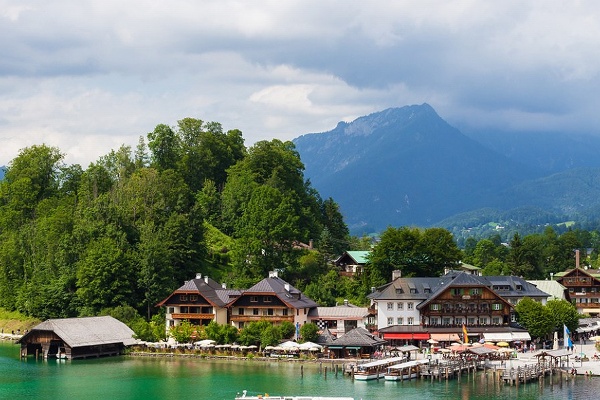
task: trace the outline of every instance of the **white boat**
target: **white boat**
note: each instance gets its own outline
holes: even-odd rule
[[[245,389],[240,396],[239,392],[235,399],[236,400],[259,400],[257,399],[266,400],[355,400],[351,397],[333,397],[311,396],[271,396],[268,394],[252,396],[247,395],[247,391]]]
[[[393,365],[387,368],[387,372],[384,378],[389,381],[407,380],[414,379],[419,377],[421,367],[423,364],[427,364],[430,360],[415,360]]]
[[[389,366],[407,361],[405,357],[392,357],[362,364],[358,364],[355,368],[354,375],[354,380],[370,380],[375,379],[382,378],[386,375],[387,369]]]

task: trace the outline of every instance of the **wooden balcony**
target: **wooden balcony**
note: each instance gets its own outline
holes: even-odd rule
[[[279,323],[285,321],[294,322],[294,316],[272,315],[273,316],[265,315],[232,315],[229,319],[233,322],[251,322],[264,320],[276,323]]]
[[[178,320],[193,320],[200,319],[204,320],[209,319],[213,319],[215,318],[215,314],[210,313],[212,314],[203,313],[205,314],[197,313],[172,313],[171,315],[173,319]]]

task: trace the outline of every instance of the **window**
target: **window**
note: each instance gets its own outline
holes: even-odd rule
[[[272,300],[271,296],[264,296],[263,299],[264,302],[267,303],[268,303],[272,302]]]
[[[401,288],[396,288],[395,292],[397,293],[395,294],[401,294],[403,293],[403,289]]]
[[[403,311],[403,302],[398,302],[397,305],[397,310],[401,311],[402,309]]]
[[[258,308],[254,308],[253,311],[253,315],[259,315],[259,310]]]
[[[430,319],[430,323],[431,325],[435,325],[439,324],[439,319],[436,317],[431,317]]]
[[[414,323],[414,318],[412,317],[408,317],[407,320],[408,325],[413,325]]]
[[[425,288],[424,289],[424,293],[431,293],[431,289],[427,287]]]
[[[245,322],[241,321],[239,323],[239,329],[243,329],[244,327],[244,323]]]
[[[282,310],[282,314],[283,316],[287,316],[288,314],[288,310],[287,308]]]
[[[467,319],[467,324],[470,325],[475,325],[475,319],[474,317],[470,317],[468,318]]]
[[[439,311],[441,309],[441,305],[439,304],[431,304],[430,306],[430,310],[433,311]]]
[[[181,301],[188,301],[188,296],[186,295],[181,295],[179,296],[180,300]]]
[[[244,310],[243,308],[239,308],[238,311],[238,315],[244,315]]]
[[[271,308],[270,307],[267,311],[267,315],[272,316],[274,315],[274,310]]]
[[[414,288],[410,288],[410,293],[412,294],[416,294],[417,292],[416,288],[412,287]]]
[[[473,288],[472,290],[471,288],[470,294],[473,295],[477,295],[481,294],[480,289],[478,288]]]
[[[500,324],[500,319],[499,317],[495,317],[493,318],[492,319],[492,323],[498,325]]]
[[[403,319],[402,317],[398,317],[397,320],[397,325],[403,325]]]
[[[258,296],[250,296],[250,302],[258,302]]]
[[[392,302],[388,302],[387,305],[387,310],[393,310],[394,304]]]
[[[450,325],[451,321],[452,320],[448,317],[444,317],[443,320],[443,325]]]
[[[198,300],[198,296],[196,295],[190,295],[189,298],[190,301],[196,301]]]
[[[168,309],[168,313],[169,313],[171,314],[175,312],[175,308],[173,307],[169,307]]]
[[[387,317],[387,325],[389,326],[393,325],[393,318],[389,317],[388,319]]]
[[[486,317],[481,317],[480,320],[480,324],[485,325],[489,324],[488,323],[488,318]]]
[[[414,308],[414,303],[410,302],[408,302],[407,305],[407,310],[413,310]]]
[[[185,306],[181,306],[183,307],[180,307],[180,313],[189,313],[189,307]]]
[[[501,310],[503,309],[503,305],[500,303],[493,303],[492,306],[492,310]]]
[[[453,288],[452,290],[451,288],[451,293],[455,296],[463,295],[463,289],[461,288]]]

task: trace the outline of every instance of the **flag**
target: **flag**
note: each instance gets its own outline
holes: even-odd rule
[[[469,342],[467,329],[465,324],[462,325],[463,337],[463,342],[466,344],[470,343]]]
[[[565,346],[569,349],[573,347],[573,343],[572,341],[571,334],[570,330],[565,326],[567,325],[563,325],[564,329],[564,338],[563,336],[564,346]]]

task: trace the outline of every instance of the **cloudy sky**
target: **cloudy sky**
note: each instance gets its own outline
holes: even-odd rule
[[[60,148],[67,163],[80,163],[84,167],[123,144],[133,146],[159,123],[173,125],[185,116],[220,122],[225,130],[241,129],[248,146],[259,140],[292,139],[305,133],[329,131],[339,122],[388,108],[427,102],[447,121],[464,130],[497,127],[515,130],[561,130],[600,133],[600,1],[509,1],[423,1],[331,1],[127,0],[0,0],[0,165],[9,163],[23,147],[43,143]]]

